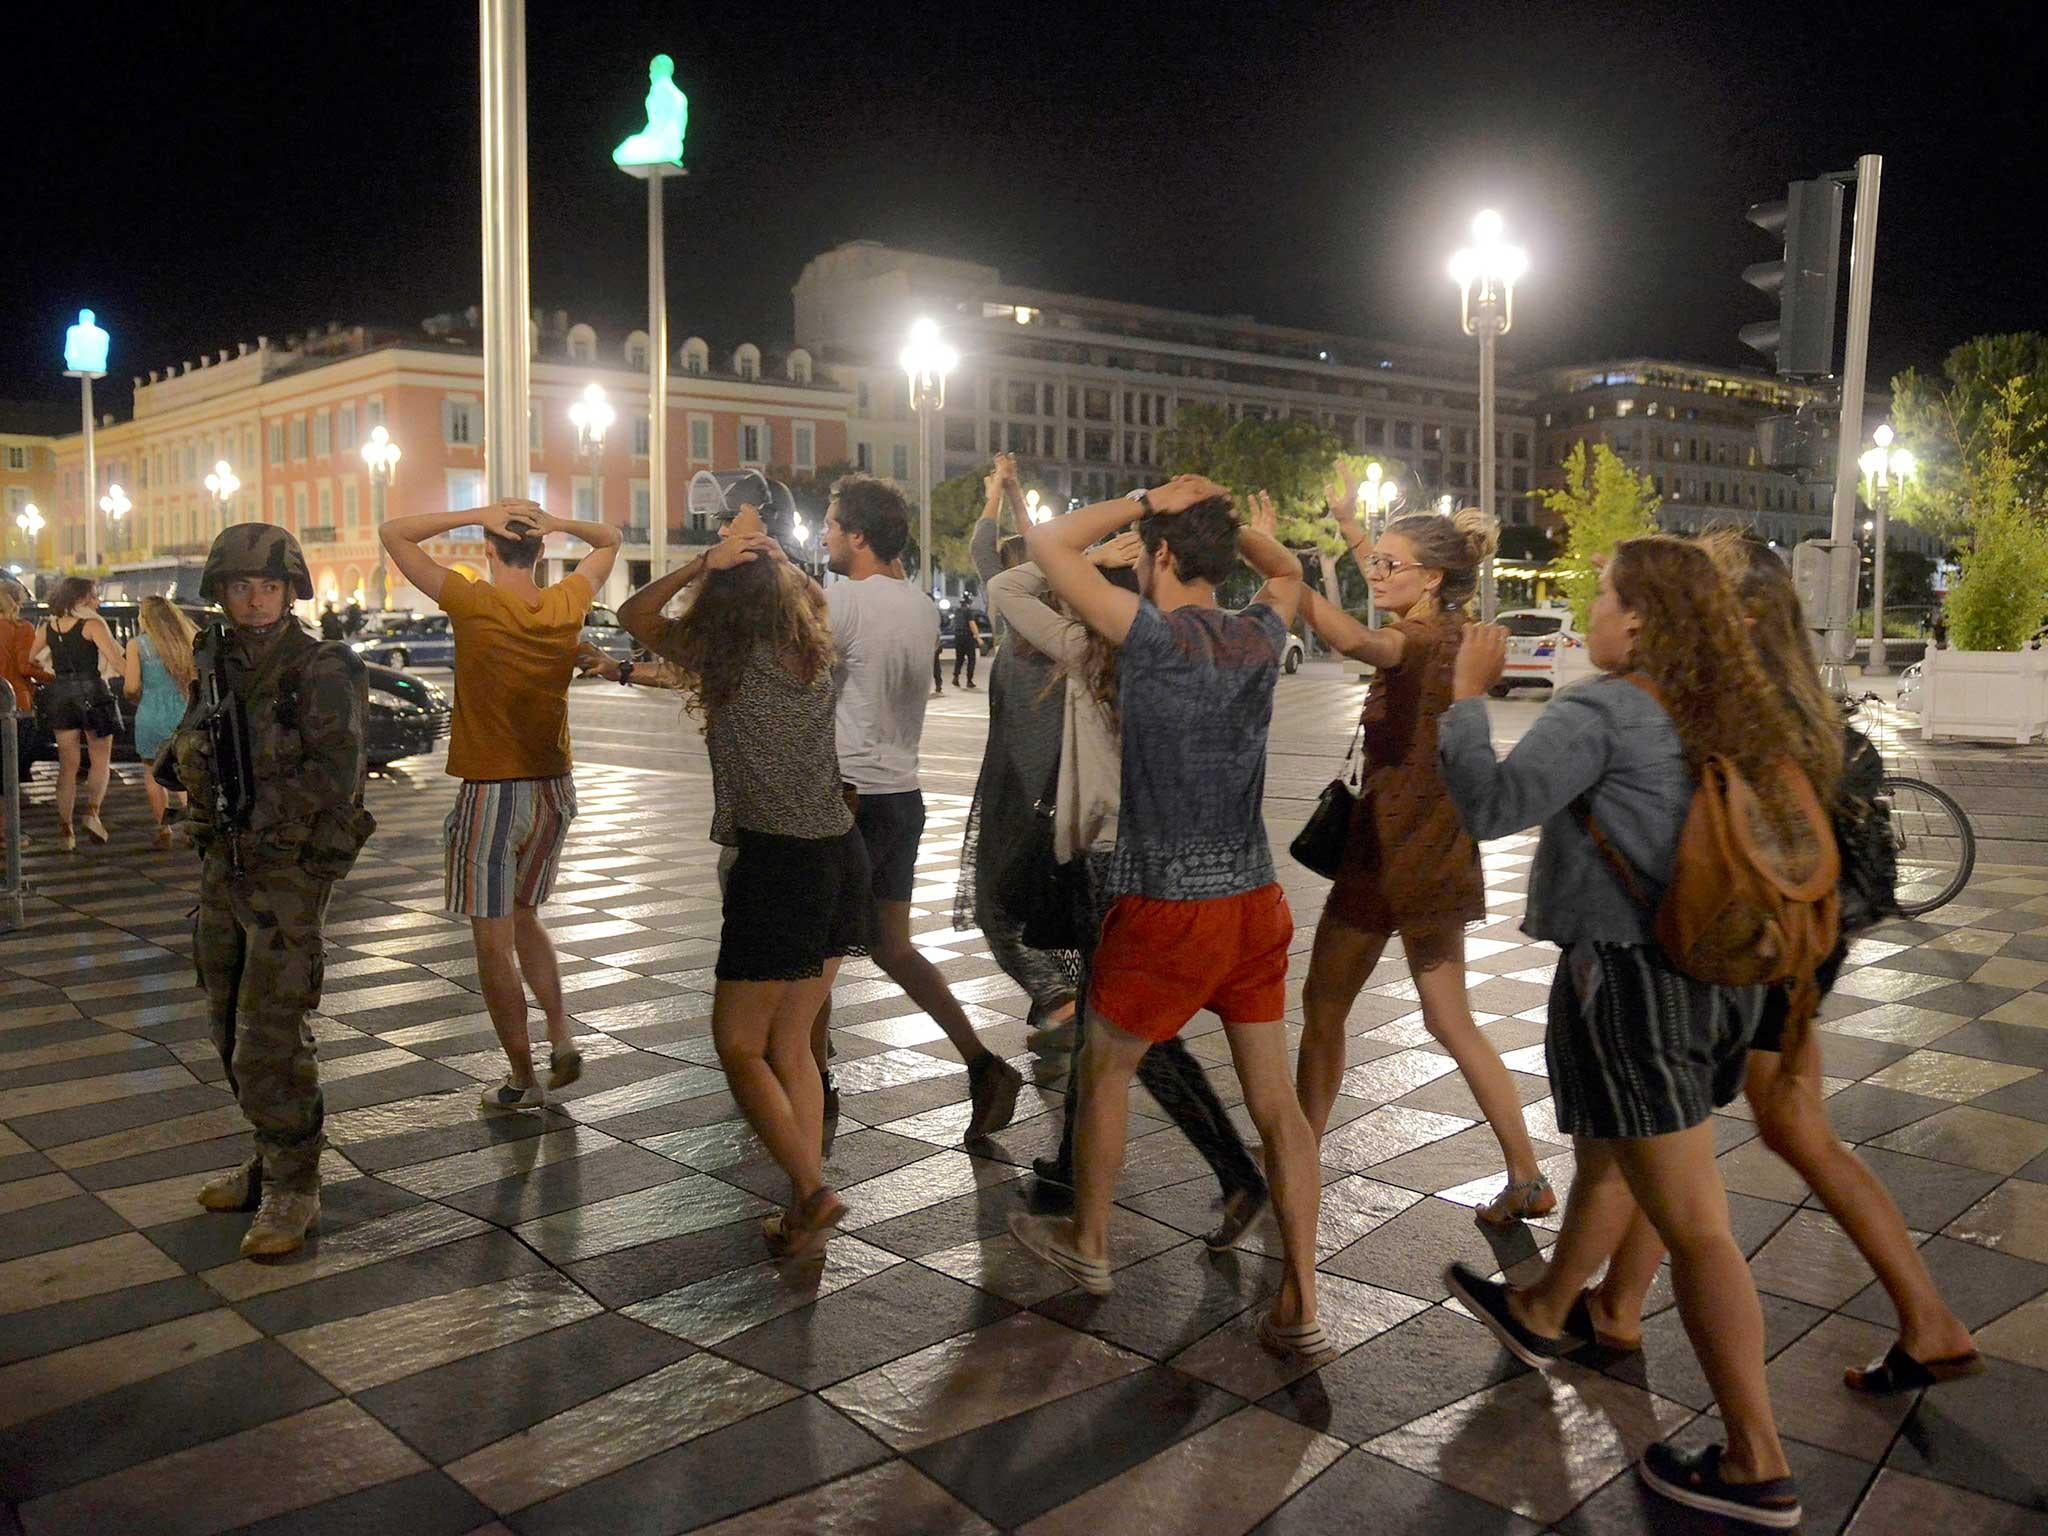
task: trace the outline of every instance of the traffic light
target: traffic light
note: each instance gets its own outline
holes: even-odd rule
[[[1773,358],[1776,372],[1783,377],[1822,378],[1834,374],[1834,337],[1843,188],[1838,181],[1823,179],[1790,183],[1784,200],[1753,205],[1747,212],[1748,221],[1783,239],[1783,259],[1753,264],[1744,270],[1743,281],[1777,298],[1780,312],[1776,321],[1760,321],[1740,328],[1742,343]]]

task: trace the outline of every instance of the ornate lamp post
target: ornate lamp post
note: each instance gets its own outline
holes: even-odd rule
[[[908,383],[909,402],[918,424],[918,472],[919,548],[925,586],[937,596],[938,567],[932,551],[929,501],[932,482],[931,447],[931,417],[944,407],[946,378],[958,363],[958,352],[944,342],[935,321],[922,317],[912,324],[908,342],[898,357]]]
[[[1402,499],[1403,494],[1396,480],[1385,477],[1382,465],[1375,460],[1366,466],[1365,479],[1358,492],[1358,507],[1364,516],[1368,544],[1375,542],[1384,525],[1384,519]],[[1378,624],[1377,609],[1368,583],[1368,625],[1375,628]]]
[[[1461,289],[1461,325],[1465,335],[1478,337],[1480,345],[1479,409],[1480,459],[1480,508],[1489,515],[1494,515],[1496,463],[1495,402],[1495,343],[1511,329],[1513,286],[1529,269],[1526,250],[1503,243],[1503,220],[1497,212],[1483,209],[1472,221],[1474,245],[1456,251],[1449,265],[1450,277]],[[1482,618],[1491,623],[1496,610],[1495,568],[1492,558],[1482,568],[1481,587]]]
[[[132,501],[118,483],[110,483],[107,493],[99,498],[98,505],[100,512],[105,515],[113,526],[109,543],[118,544],[122,541],[118,538],[126,516],[132,508]]]
[[[225,458],[217,461],[202,483],[213,498],[215,517],[215,531],[226,524],[230,505],[241,487],[241,482]]]
[[[570,405],[568,415],[577,432],[577,452],[588,464],[592,480],[592,519],[601,522],[604,518],[602,457],[607,434],[617,415],[608,402],[606,392],[600,384],[593,382],[586,386],[579,398]]]
[[[81,309],[76,323],[68,328],[64,348],[65,376],[80,379],[82,406],[83,487],[86,510],[85,565],[90,568],[98,565],[97,521],[90,513],[97,482],[94,439],[95,417],[92,400],[92,381],[105,376],[110,342],[109,332],[97,325],[93,310]]]
[[[1859,463],[1869,492],[1873,513],[1870,528],[1873,538],[1873,630],[1867,672],[1872,675],[1885,675],[1888,671],[1886,640],[1884,632],[1885,560],[1888,510],[1896,487],[1901,486],[1916,473],[1916,458],[1906,447],[1892,447],[1894,433],[1887,423],[1879,423],[1872,435],[1874,446],[1860,456]]]
[[[401,455],[399,447],[391,438],[386,427],[380,424],[373,428],[360,450],[371,479],[373,522],[378,531],[378,560],[374,606],[381,610],[388,604],[388,557],[382,545],[381,526],[385,520],[387,492]]]
[[[25,503],[15,521],[17,526],[22,532],[28,546],[28,558],[30,565],[40,567],[39,535],[47,523],[36,504]]]

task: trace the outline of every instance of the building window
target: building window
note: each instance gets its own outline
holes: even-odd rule
[[[1037,387],[1029,381],[1012,381],[1008,388],[1008,410],[1014,414],[1030,415],[1036,413],[1038,397]]]
[[[7,449],[7,466],[10,471],[28,471],[30,450],[27,446],[10,445]]]
[[[543,416],[541,403],[538,399],[529,401],[529,450],[537,454],[543,450]]]
[[[452,511],[464,511],[476,509],[484,505],[484,473],[477,469],[448,469],[446,473],[446,509]],[[456,530],[448,536],[453,537],[461,536],[463,530]]]
[[[633,417],[632,432],[632,451],[635,456],[646,457],[650,454],[650,419],[645,413]]]
[[[385,409],[381,397],[373,397],[366,403],[366,425],[371,428],[385,424]]]
[[[643,480],[635,480],[631,485],[628,535],[637,543],[648,543],[651,512],[651,496],[649,484]]]
[[[792,469],[799,471],[807,471],[815,468],[815,429],[813,423],[804,422],[794,424],[792,430]]]
[[[294,531],[302,530],[306,526],[308,510],[308,492],[304,484],[293,488],[293,517],[291,525]]]
[[[597,510],[595,504],[595,483],[592,477],[576,476],[571,480],[571,518],[576,521],[588,522],[597,520]]]
[[[332,421],[330,412],[323,410],[314,415],[312,423],[313,452],[316,457],[328,457],[332,450]]]
[[[1083,391],[1082,414],[1086,420],[1107,421],[1111,419],[1112,396],[1108,388],[1088,388]]]
[[[857,382],[856,393],[857,402],[856,407],[857,414],[864,417],[868,415],[870,410],[870,387],[867,381],[863,380]]]
[[[860,441],[855,444],[855,466],[858,471],[865,473],[873,473],[873,455],[871,442]]]
[[[899,481],[907,481],[910,473],[909,452],[908,445],[897,444],[892,446],[892,477]]]
[[[1013,454],[1031,455],[1035,452],[1036,440],[1036,428],[1028,423],[1009,423],[1007,437],[1007,450]]]
[[[948,415],[944,420],[944,446],[948,451],[971,452],[977,449],[977,424],[973,418]]]
[[[448,400],[443,402],[443,430],[445,443],[454,446],[475,446],[480,440],[479,424],[477,420],[478,406],[473,402]]]
[[[708,463],[712,458],[712,420],[703,416],[692,416],[689,420],[689,451],[691,460]]]
[[[281,486],[272,487],[271,498],[271,523],[282,527],[286,521],[286,490]]]
[[[356,451],[358,447],[356,424],[356,408],[351,404],[342,406],[337,410],[335,451],[345,454]]]
[[[307,445],[307,430],[305,417],[296,417],[291,419],[289,426],[289,457],[295,462],[305,460]]]
[[[742,465],[757,466],[765,464],[768,436],[768,430],[764,423],[756,421],[746,421],[741,423],[739,431],[739,458]]]
[[[546,491],[547,479],[545,473],[529,471],[528,499],[545,510],[547,503]]]
[[[343,521],[352,526],[360,523],[360,510],[359,487],[354,481],[345,482],[342,489],[342,499]]]
[[[332,527],[334,522],[333,513],[334,505],[332,484],[322,483],[318,490],[319,525]]]
[[[1409,422],[1396,422],[1394,426],[1394,441],[1396,447],[1413,449],[1414,444],[1414,424]]]
[[[760,372],[760,353],[758,348],[751,343],[743,343],[735,351],[733,360],[735,373],[740,379],[751,381],[758,380]]]
[[[1083,447],[1082,458],[1092,462],[1103,463],[1111,461],[1113,451],[1111,432],[1090,429],[1083,434]]]

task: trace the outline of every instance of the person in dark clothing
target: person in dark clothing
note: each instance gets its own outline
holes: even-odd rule
[[[965,687],[969,689],[977,688],[974,680],[979,648],[980,632],[977,613],[971,606],[965,593],[951,616],[952,635],[954,646],[953,680],[956,687],[962,686],[961,677],[963,665],[966,673]]]
[[[361,632],[367,623],[365,611],[359,602],[351,600],[342,614],[344,636],[352,637]]]
[[[319,620],[321,639],[331,641],[344,639],[347,633],[343,616],[337,611],[334,602],[330,601],[325,604]]]

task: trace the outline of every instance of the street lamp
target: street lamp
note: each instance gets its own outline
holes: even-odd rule
[[[1369,547],[1374,543],[1382,530],[1383,520],[1401,500],[1403,494],[1397,481],[1385,477],[1383,468],[1378,461],[1367,463],[1364,483],[1359,487],[1357,503],[1364,516],[1366,527],[1366,541]],[[1377,610],[1368,581],[1368,627],[1378,627]]]
[[[1449,276],[1461,289],[1461,325],[1465,335],[1478,337],[1480,345],[1479,412],[1480,449],[1480,509],[1490,516],[1494,514],[1496,445],[1495,418],[1495,343],[1511,330],[1513,287],[1529,268],[1525,249],[1503,243],[1503,220],[1497,212],[1483,209],[1472,221],[1473,245],[1456,251],[1449,264]],[[1490,557],[1481,570],[1482,619],[1491,623],[1496,609],[1495,567]]]
[[[608,402],[606,392],[600,384],[593,382],[585,386],[580,397],[570,405],[568,415],[577,432],[578,453],[588,461],[592,480],[592,520],[604,521],[602,455],[608,430],[615,420],[616,413]]]
[[[81,383],[83,476],[86,510],[84,520],[86,526],[85,565],[90,568],[98,565],[97,523],[90,511],[96,480],[92,382],[105,376],[110,342],[109,333],[97,324],[93,310],[80,309],[77,322],[67,328],[64,352],[65,376],[78,378]]]
[[[225,526],[229,506],[241,487],[241,482],[225,459],[217,460],[212,470],[204,479],[203,484],[211,495],[215,506],[217,526]]]
[[[112,522],[117,533],[127,514],[132,508],[132,502],[118,483],[110,483],[107,493],[98,499],[99,510]],[[121,542],[117,538],[109,541],[115,543]]]
[[[918,423],[919,525],[919,546],[926,587],[936,593],[937,563],[933,557],[930,523],[930,503],[932,468],[930,456],[931,416],[944,407],[946,378],[958,363],[958,352],[943,341],[936,322],[927,317],[916,320],[898,360],[907,378],[910,406]]]
[[[1040,492],[1034,488],[1025,492],[1024,498],[1028,522],[1033,525],[1048,521],[1053,514],[1049,504],[1043,504]]]
[[[45,520],[38,507],[33,502],[25,504],[15,520],[17,527],[21,529],[28,546],[28,557],[31,565],[40,565],[39,536],[45,525]]]
[[[1889,425],[1881,422],[1872,433],[1873,447],[1862,454],[1858,462],[1870,490],[1873,518],[1864,526],[1873,536],[1873,632],[1867,671],[1873,675],[1883,675],[1888,671],[1884,622],[1885,549],[1888,512],[1895,487],[1901,486],[1916,473],[1916,458],[1906,447],[1891,447],[1895,436]]]
[[[374,523],[378,531],[378,563],[374,604],[380,611],[388,604],[388,557],[381,538],[381,527],[386,517],[386,495],[401,455],[399,447],[391,438],[385,426],[380,424],[373,428],[360,450],[371,479]]]

